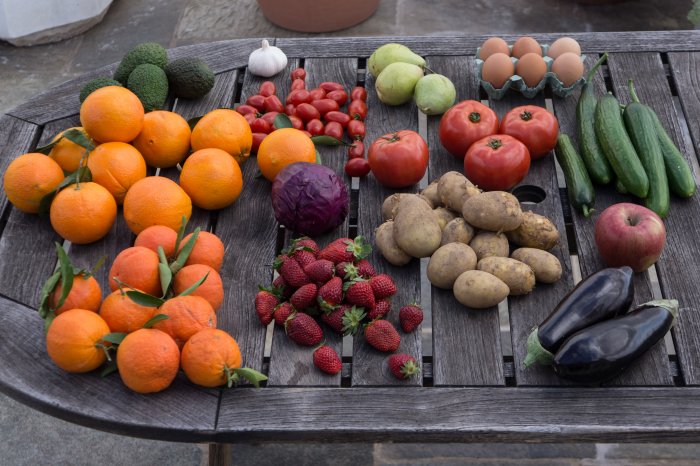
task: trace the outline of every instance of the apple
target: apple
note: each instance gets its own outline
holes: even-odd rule
[[[666,236],[666,229],[660,217],[654,212],[643,206],[631,203],[619,203],[610,206],[603,211],[597,220],[595,226],[595,241],[599,252],[604,262],[609,266],[617,267],[625,265],[629,266],[636,272],[644,271],[658,260],[664,247]]]

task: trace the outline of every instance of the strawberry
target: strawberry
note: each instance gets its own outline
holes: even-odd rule
[[[344,280],[348,281],[358,277],[358,270],[354,263],[350,262],[341,262],[335,265],[335,274]]]
[[[318,303],[322,309],[332,309],[343,300],[343,281],[338,277],[332,277],[329,281],[319,288],[317,299]]]
[[[302,268],[297,261],[287,256],[282,256],[282,259],[278,258],[279,262],[276,260],[276,265],[279,263],[278,269],[285,282],[292,287],[298,288],[310,282],[309,277],[304,272]]]
[[[278,275],[274,280],[272,284],[273,287],[279,290],[282,297],[289,298],[294,290],[291,286],[289,286],[281,275]]]
[[[321,320],[333,329],[337,333],[344,335],[355,334],[366,314],[362,308],[358,308],[347,304],[343,304],[329,312],[321,314]]]
[[[420,372],[420,368],[415,359],[411,355],[400,353],[402,354],[393,354],[388,359],[389,368],[392,373],[397,379],[404,380]]]
[[[323,338],[323,331],[314,318],[304,313],[294,313],[286,320],[285,327],[285,331],[290,338],[298,344],[306,346],[314,346],[319,344]]]
[[[303,249],[299,249],[295,251],[289,255],[296,260],[302,268],[302,269],[311,263],[316,262],[316,256],[313,252]]]
[[[318,259],[304,267],[304,271],[313,283],[323,284],[329,281],[334,276],[335,272],[334,264],[331,261],[323,259]]]
[[[276,325],[284,326],[287,319],[295,310],[293,306],[292,306],[290,302],[286,301],[278,305],[274,311],[273,316]]]
[[[317,285],[309,283],[304,285],[297,289],[291,297],[290,302],[294,308],[298,310],[302,310],[312,306],[315,303],[318,290]]]
[[[318,259],[326,259],[331,261],[335,264],[342,262],[351,262],[365,258],[371,253],[371,247],[361,235],[352,240],[348,238],[340,238],[334,241],[319,252]]]
[[[356,279],[349,282],[344,285],[345,291],[346,292],[345,299],[347,303],[362,307],[369,311],[373,309],[375,305],[375,297],[371,287],[368,281],[361,279]]]
[[[374,309],[371,310],[367,316],[370,320],[374,320],[379,318],[383,318],[390,312],[391,308],[391,303],[388,299],[384,299],[376,301]]]
[[[292,240],[291,247],[292,250],[302,248],[311,252],[317,255],[320,249],[317,243],[309,237],[303,236]]]
[[[369,280],[369,283],[372,289],[374,295],[376,299],[380,299],[387,298],[394,295],[397,290],[396,286],[393,280],[389,275],[385,274],[382,274],[371,277]]]
[[[400,324],[402,329],[405,333],[409,333],[415,330],[422,322],[424,317],[422,308],[415,303],[403,307],[400,309],[399,314]]]
[[[271,321],[273,317],[273,313],[276,307],[279,303],[279,298],[275,293],[260,286],[260,290],[255,297],[255,307],[256,313],[262,325],[268,325]]]
[[[313,362],[316,367],[322,371],[332,375],[339,373],[342,369],[342,362],[336,351],[331,347],[327,345],[322,345],[315,350],[313,354]]]
[[[376,275],[376,272],[373,266],[366,259],[362,259],[357,262],[356,266],[360,277],[368,279]]]
[[[365,326],[365,338],[368,343],[379,351],[389,352],[393,352],[397,350],[400,344],[401,338],[394,326],[389,321],[381,319],[371,321],[371,322]]]

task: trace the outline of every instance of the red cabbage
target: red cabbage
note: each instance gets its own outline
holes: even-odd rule
[[[348,190],[343,180],[331,169],[325,166],[313,163],[303,162],[297,162],[287,166],[278,173],[273,183],[271,197],[275,216],[278,222],[296,233],[313,237],[326,232],[342,224],[348,214],[349,206],[349,199]]]

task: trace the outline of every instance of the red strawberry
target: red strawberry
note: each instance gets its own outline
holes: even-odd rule
[[[336,351],[331,347],[327,345],[322,345],[313,352],[313,364],[322,371],[332,375],[339,373],[342,369],[342,362]]]
[[[368,279],[376,275],[376,272],[373,266],[366,259],[362,259],[357,262],[356,266],[358,270],[358,274],[360,277]]]
[[[333,277],[318,290],[317,300],[322,310],[323,309],[331,309],[340,304],[343,299],[343,281],[338,277]]]
[[[374,320],[380,318],[384,318],[391,310],[391,303],[388,299],[384,299],[376,301],[375,306],[369,313],[367,317],[371,320]]]
[[[326,283],[334,276],[335,270],[334,265],[330,260],[320,259],[312,262],[304,267],[304,271],[313,283],[321,284]]]
[[[261,287],[260,291],[255,295],[255,305],[256,313],[262,325],[268,325],[271,321],[273,317],[273,313],[276,307],[279,303],[279,299],[277,295],[270,291]]]
[[[396,285],[393,280],[389,275],[385,274],[380,274],[373,277],[369,279],[369,283],[372,289],[374,295],[376,299],[380,299],[387,298],[394,295],[397,291]]]
[[[422,322],[424,317],[423,310],[416,304],[411,304],[401,308],[399,312],[400,325],[404,332],[409,333],[415,330]]]
[[[373,309],[375,305],[375,297],[369,282],[362,279],[356,279],[345,284],[345,293],[346,291],[345,299],[347,303],[362,307],[369,311]]]
[[[290,302],[294,308],[298,310],[302,310],[312,306],[315,303],[318,290],[317,285],[309,283],[304,285],[297,289],[291,297]]]
[[[329,260],[336,264],[343,262],[352,262],[367,257],[371,252],[371,247],[362,236],[358,236],[354,241],[348,238],[340,238],[334,241],[319,252],[318,258]]]
[[[333,329],[337,333],[344,335],[355,334],[362,320],[366,315],[362,308],[358,308],[347,304],[342,304],[330,312],[321,314],[321,320]]]
[[[350,262],[341,262],[336,265],[335,270],[336,276],[338,276],[344,280],[348,281],[358,277],[358,270],[354,263]]]
[[[292,340],[301,345],[308,346],[314,346],[319,344],[323,339],[323,331],[314,318],[304,313],[295,313],[288,318],[285,324],[285,330],[287,334]]]
[[[304,249],[300,249],[293,252],[290,256],[296,260],[299,264],[303,268],[317,260],[315,253]]]
[[[310,251],[316,255],[320,249],[318,245],[315,241],[308,237],[304,236],[305,237],[300,237],[292,240],[291,247],[292,250],[295,249],[303,248]]]
[[[310,283],[310,279],[304,272],[302,268],[297,261],[286,256],[280,261],[279,272],[287,284],[294,288],[298,288],[306,284]]]
[[[287,301],[280,304],[277,307],[274,311],[273,317],[275,321],[275,325],[284,326],[287,319],[295,310],[291,303]]]
[[[291,286],[289,286],[281,275],[278,275],[272,283],[273,287],[279,290],[282,297],[289,298],[294,290]]]
[[[389,368],[392,373],[397,379],[404,380],[420,372],[420,368],[416,361],[411,355],[401,353],[403,354],[393,354],[388,359]]]
[[[394,326],[388,321],[383,319],[379,319],[373,321],[366,325],[364,332],[366,341],[377,350],[385,352],[393,352],[397,350],[400,344],[401,338]]]

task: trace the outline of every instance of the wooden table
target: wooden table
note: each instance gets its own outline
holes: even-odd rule
[[[266,388],[240,387],[228,390],[207,390],[192,385],[181,375],[167,391],[146,397],[127,390],[116,376],[70,375],[56,368],[45,355],[41,322],[35,310],[41,285],[57,265],[53,243],[60,240],[46,220],[17,211],[0,195],[0,391],[43,412],[75,423],[115,433],[164,440],[221,444],[255,441],[402,442],[691,442],[700,441],[700,263],[695,256],[700,250],[700,197],[673,201],[667,222],[667,246],[655,269],[663,296],[680,300],[682,310],[673,334],[675,356],[661,342],[619,378],[602,388],[575,387],[559,379],[546,366],[522,370],[526,337],[574,284],[574,271],[586,276],[602,267],[592,236],[594,221],[570,210],[564,192],[558,185],[553,155],[534,163],[521,192],[524,207],[550,216],[564,236],[555,251],[566,273],[556,285],[540,285],[532,294],[507,300],[513,356],[504,357],[498,309],[468,310],[457,303],[450,292],[426,286],[424,263],[416,260],[404,268],[391,267],[375,252],[371,259],[380,271],[391,273],[399,285],[396,305],[419,299],[432,313],[432,357],[423,356],[421,330],[403,337],[400,350],[415,355],[423,367],[422,377],[400,383],[388,373],[385,354],[376,352],[358,336],[339,376],[326,376],[311,366],[311,350],[292,344],[278,328],[274,328],[270,357],[263,355],[267,331],[256,319],[252,303],[258,284],[272,281],[271,261],[290,236],[275,221],[269,202],[270,183],[257,177],[254,159],[244,165],[245,191],[233,206],[217,212],[195,211],[189,227],[205,227],[220,236],[228,247],[222,272],[227,296],[218,316],[220,326],[237,338],[247,365],[269,374]],[[610,58],[594,80],[598,92],[612,91],[624,102],[628,101],[627,80],[633,77],[641,100],[651,105],[689,160],[695,161],[700,135],[698,76],[700,69],[700,32],[573,34],[587,55],[587,68],[606,50]],[[367,140],[401,128],[417,129],[430,144],[430,181],[450,170],[461,170],[461,164],[441,147],[437,135],[439,117],[425,118],[412,104],[389,108],[378,101],[365,59],[389,38],[276,39],[290,59],[286,70],[274,78],[282,98],[288,93],[290,69],[303,65],[310,87],[331,79],[350,87],[364,84],[368,90]],[[0,125],[0,172],[15,157],[44,143],[60,130],[78,124],[78,92],[83,82],[115,70],[110,66],[51,89],[3,116]],[[261,41],[252,38],[171,49],[170,58],[192,55],[204,58],[217,73],[215,89],[199,101],[170,101],[168,105],[187,118],[241,102],[256,91],[261,79],[246,73],[247,56]],[[472,55],[484,36],[395,38],[426,58],[430,68],[453,79],[460,99],[486,99],[478,84]],[[380,203],[390,192],[370,177],[352,181],[352,211],[347,222],[325,238],[361,234],[371,238],[380,222]],[[69,247],[70,257],[79,265],[93,265],[102,254],[110,261],[134,240],[121,215],[109,235],[95,244]],[[563,131],[575,137],[576,93],[565,100],[541,95],[527,102],[553,108]],[[641,303],[656,295],[649,273],[636,275],[636,302]],[[341,173],[346,156],[343,148],[321,148],[325,163]],[[597,189],[596,210],[627,199],[610,189]],[[525,100],[513,95],[490,103],[500,116]],[[326,341],[340,351],[343,340],[326,329]],[[211,448],[213,461],[221,460],[226,448]],[[97,276],[107,291],[107,267]],[[551,44],[555,35],[537,35],[539,41]],[[159,175],[177,178],[176,171],[166,170]]]

